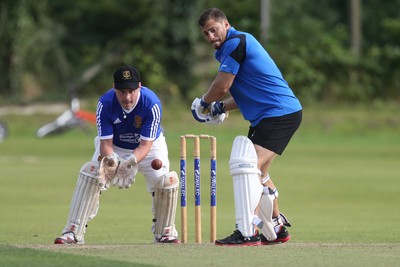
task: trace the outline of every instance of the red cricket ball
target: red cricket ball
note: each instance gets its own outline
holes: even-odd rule
[[[151,167],[156,170],[160,169],[162,166],[163,165],[161,160],[156,158],[157,159],[154,159],[151,163]]]

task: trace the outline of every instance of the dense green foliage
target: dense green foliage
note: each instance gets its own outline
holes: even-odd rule
[[[71,94],[88,95],[104,91],[112,85],[111,74],[115,67],[125,63],[136,65],[142,72],[145,84],[154,89],[167,100],[170,96],[186,98],[206,89],[204,85],[210,84],[216,64],[212,58],[212,51],[203,40],[197,26],[197,17],[204,8],[214,6],[223,8],[232,25],[238,29],[251,32],[258,38],[260,34],[260,1],[248,0],[243,1],[203,0],[136,0],[98,1],[2,0],[0,7],[0,103],[10,102],[17,103],[44,100],[53,100],[60,97],[69,98]],[[400,95],[400,19],[398,15],[400,1],[360,0],[361,43],[359,55],[352,50],[351,11],[351,1],[311,1],[307,0],[285,1],[270,0],[270,23],[267,38],[262,42],[276,61],[291,86],[303,102],[329,101],[368,102],[375,100],[398,99]]]

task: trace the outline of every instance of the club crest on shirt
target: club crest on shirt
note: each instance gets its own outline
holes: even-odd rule
[[[135,115],[134,123],[134,127],[137,128],[141,128],[142,126],[142,117],[141,117],[137,115]]]

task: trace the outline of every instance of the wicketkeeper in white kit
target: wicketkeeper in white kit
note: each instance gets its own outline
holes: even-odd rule
[[[69,215],[61,236],[55,239],[54,244],[83,244],[87,223],[95,217],[98,212],[100,193],[108,189],[111,184],[121,189],[130,187],[135,180],[135,176],[139,172],[145,177],[148,191],[152,197],[152,211],[154,217],[152,227],[155,243],[179,243],[178,236],[175,226],[175,219],[179,182],[176,172],[170,170],[167,145],[160,125],[162,116],[162,108],[160,100],[154,92],[141,84],[141,78],[139,72],[135,67],[124,66],[114,71],[114,86],[99,99],[96,115],[98,134],[94,141],[95,151],[91,160],[83,165],[79,172],[78,179],[72,198]],[[151,162],[155,159],[161,159],[162,166],[159,170],[152,169]]]

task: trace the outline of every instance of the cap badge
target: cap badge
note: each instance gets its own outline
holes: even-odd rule
[[[122,76],[124,80],[128,80],[132,78],[131,75],[130,71],[129,70],[125,70],[124,72],[123,70]]]

